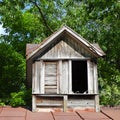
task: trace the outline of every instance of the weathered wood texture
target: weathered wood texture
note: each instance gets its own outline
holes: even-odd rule
[[[60,93],[63,94],[67,94],[68,92],[68,75],[69,77],[68,70],[68,61],[62,61],[62,78],[60,82]]]
[[[68,60],[50,61],[44,61],[40,60],[42,61],[37,61],[34,63],[33,64],[33,68],[32,72],[33,72],[32,78],[33,76],[32,89],[33,94],[45,94],[43,93],[50,94],[54,94],[52,93],[59,94],[69,94],[73,93],[72,88],[72,60]],[[87,76],[88,82],[85,84],[88,84],[88,93],[91,94],[95,93],[96,94],[98,93],[98,89],[97,72],[97,67],[96,63],[92,62],[91,60],[87,60]]]
[[[80,109],[87,108],[94,108],[95,103],[94,98],[94,96],[89,96],[85,95],[87,96],[68,96],[68,108],[82,108]]]
[[[93,81],[94,83],[93,76],[93,72],[94,74],[93,67],[94,67],[92,62],[89,60],[87,61],[87,65],[88,79],[88,93],[91,94],[92,94],[94,90]]]
[[[45,93],[48,94],[57,94],[57,62],[45,62],[45,77],[44,81],[45,79],[45,85],[44,83],[45,87]]]
[[[36,109],[36,96],[34,95],[32,95],[32,111],[34,112]]]
[[[94,66],[94,93],[97,94],[98,92],[98,77],[97,68],[97,64],[96,63],[92,63],[94,64],[93,68]]]
[[[82,49],[82,47],[80,48],[77,43],[74,42],[69,45],[69,43],[68,45],[65,41],[61,41],[58,43],[52,48],[48,51],[46,51],[48,52],[44,54],[40,59],[46,59],[50,58],[48,59],[53,58],[51,59],[55,58],[53,59],[58,58],[84,58],[84,56],[80,53],[85,50]],[[75,48],[77,49],[74,49]]]
[[[40,78],[41,76],[39,70],[40,72],[41,67],[40,66],[40,62],[35,62],[32,66],[32,92],[35,94],[39,94],[40,90],[40,83],[41,79]]]
[[[99,109],[99,101],[98,96],[96,96],[98,93],[97,69],[96,59],[105,55],[103,51],[98,47],[97,47],[90,43],[68,27],[65,26],[59,30],[49,37],[43,42],[40,44],[36,46],[31,48],[29,44],[27,51],[27,78],[30,83],[32,81],[33,108],[34,109],[36,109],[36,106],[43,107],[52,106],[57,107],[61,107],[61,104],[65,112],[68,106],[70,108],[79,107],[93,107],[97,109]],[[38,98],[37,95],[49,95],[51,96],[45,98],[43,97]],[[84,94],[89,98],[83,98],[77,94],[79,94],[80,93]],[[88,95],[91,95],[94,94],[92,98]],[[80,65],[76,63],[81,61]],[[52,96],[55,95],[60,95],[59,97],[57,96]],[[78,96],[74,96],[76,93]],[[73,95],[73,96],[70,96],[70,94]]]
[[[63,95],[49,96],[50,95],[46,96],[41,95],[37,96],[36,97],[36,103],[33,105],[37,105],[33,107],[36,108],[51,108],[52,110],[53,106],[55,108],[59,108],[63,110],[64,112],[68,110],[66,109],[81,109],[81,110],[85,109],[89,108],[88,109],[92,108],[90,109],[94,109],[95,103],[94,98],[95,100],[94,96],[86,96],[88,95],[80,96],[76,95],[78,96],[73,95],[75,96],[71,95]]]
[[[77,40],[78,39],[72,36],[68,33],[67,32],[64,40],[69,46],[72,46],[72,48],[83,56],[88,57],[93,57],[93,53],[89,50],[89,48],[84,45],[81,41]]]

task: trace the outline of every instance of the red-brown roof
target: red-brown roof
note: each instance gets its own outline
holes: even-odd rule
[[[34,112],[36,113],[29,111],[31,110],[28,110],[24,108],[18,107],[19,108],[5,107],[0,107],[0,120],[120,120],[120,108],[103,108],[102,107],[101,112],[95,113],[97,112],[89,111],[82,111],[66,112]]]

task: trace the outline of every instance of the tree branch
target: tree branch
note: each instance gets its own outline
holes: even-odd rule
[[[39,5],[38,7],[38,5],[36,1],[37,0],[34,1],[30,0],[30,2],[31,2],[35,5],[39,12],[43,21],[43,23],[50,32],[53,33],[53,31],[49,26],[47,22],[41,9]]]

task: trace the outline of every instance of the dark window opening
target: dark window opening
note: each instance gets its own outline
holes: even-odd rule
[[[86,91],[86,94],[88,89],[87,80],[87,61],[72,61],[72,91],[75,93],[85,93]]]

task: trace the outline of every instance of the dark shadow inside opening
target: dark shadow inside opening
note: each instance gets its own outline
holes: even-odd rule
[[[75,93],[82,93],[87,92],[88,88],[87,81],[87,61],[72,61],[72,91]]]

